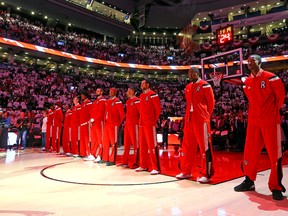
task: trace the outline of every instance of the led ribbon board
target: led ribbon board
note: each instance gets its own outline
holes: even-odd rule
[[[0,38],[0,43],[12,46],[14,46],[35,51],[46,53],[51,55],[60,56],[65,58],[77,60],[94,64],[98,64],[103,65],[115,67],[126,68],[136,69],[153,70],[187,70],[193,67],[201,68],[201,65],[187,65],[183,66],[163,65],[146,65],[140,64],[124,63],[108,61],[89,57],[85,57],[65,52],[48,48],[35,45],[18,41],[1,37]],[[263,63],[264,62],[284,60],[288,60],[288,55],[284,55],[282,56],[278,56],[262,58]],[[242,63],[247,64],[246,60]]]

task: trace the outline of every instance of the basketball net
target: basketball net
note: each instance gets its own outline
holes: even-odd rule
[[[223,74],[219,72],[211,72],[209,75],[211,78],[213,82],[215,87],[219,87],[221,82],[222,77],[223,79]]]

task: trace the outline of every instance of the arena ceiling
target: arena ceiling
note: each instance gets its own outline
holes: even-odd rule
[[[238,1],[220,0],[102,0],[97,2],[105,2],[106,5],[110,4],[131,14],[133,14],[134,19],[139,19],[139,7],[145,5],[145,23],[144,28],[175,29],[181,30],[184,27],[192,20],[195,15],[200,13],[207,14],[211,11],[239,6],[239,10],[244,5],[253,2],[257,2],[254,0],[242,0]],[[106,35],[113,37],[120,37],[129,35],[134,30],[132,26],[106,17],[100,14],[94,13],[83,8],[78,8],[68,3],[70,0],[39,0],[35,1],[27,0],[7,0],[5,2],[31,10],[35,10],[42,14],[49,13],[51,16],[68,23],[72,23],[78,26]],[[277,0],[258,0],[259,3],[266,5]]]
[[[176,28],[180,29],[184,27],[189,23],[196,13],[203,12],[211,11],[231,7],[237,5],[242,5],[252,2],[256,2],[256,0],[242,0],[238,1],[220,0],[106,0],[105,2],[125,8],[128,12],[131,7],[139,8],[141,5],[145,5],[146,19],[145,27],[158,28]],[[259,2],[268,3],[272,1],[266,0],[259,0]]]

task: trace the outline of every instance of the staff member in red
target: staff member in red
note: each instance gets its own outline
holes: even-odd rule
[[[71,135],[71,121],[72,111],[67,104],[64,108],[66,110],[65,113],[64,124],[63,129],[63,133],[62,142],[63,152],[68,156],[72,155],[71,154],[71,142],[72,144]]]
[[[47,124],[46,139],[46,151],[50,151],[52,147],[52,131],[53,111],[50,109],[48,109],[47,112]],[[49,106],[50,108],[50,105]]]
[[[139,172],[148,170],[148,164],[150,159],[152,167],[151,175],[156,175],[160,173],[160,167],[158,155],[158,150],[156,138],[156,124],[158,119],[161,112],[161,106],[159,96],[155,92],[150,89],[150,84],[148,80],[143,80],[141,83],[142,94],[140,96],[140,109],[139,132],[140,156],[139,167],[134,170],[137,172]]]
[[[124,107],[122,103],[116,96],[117,90],[114,88],[110,88],[109,95],[110,98],[106,100],[105,121],[104,131],[103,150],[103,161],[107,163],[105,164],[108,166],[115,165],[117,153],[118,141],[118,133],[119,127],[123,121],[124,117]],[[110,147],[110,143],[112,146],[112,152],[109,154]]]
[[[214,107],[215,103],[213,91],[211,85],[205,81],[200,78],[200,71],[196,68],[191,68],[188,72],[189,79],[192,81],[187,85],[185,89],[186,107],[185,119],[184,134],[184,141],[182,145],[181,166],[181,173],[175,176],[176,178],[183,179],[192,177],[191,172],[192,166],[197,154],[197,148],[199,145],[200,152],[202,159],[202,163],[200,175],[196,180],[201,183],[205,183],[209,182],[214,173],[212,155],[212,146],[211,137],[210,120]]]
[[[279,77],[272,73],[261,69],[261,57],[258,55],[251,55],[248,59],[248,68],[251,72],[251,74],[247,79],[243,78],[244,84],[244,91],[249,101],[247,133],[242,166],[243,171],[246,177],[242,183],[233,189],[238,192],[255,190],[254,180],[256,180],[257,168],[263,146],[265,146],[269,156],[271,165],[271,171],[268,185],[274,200],[283,200],[283,194],[281,193],[287,191],[282,184],[282,153],[281,144],[280,109],[284,101],[285,96],[285,92],[283,84]]]
[[[80,156],[85,156],[84,160],[95,160],[95,158],[91,153],[91,130],[90,123],[91,115],[92,103],[89,98],[89,93],[86,91],[82,91],[81,94],[81,99],[82,101],[80,113]]]
[[[56,151],[56,153],[60,153],[60,148],[61,134],[63,123],[63,115],[61,107],[57,105],[51,104],[53,106],[50,106],[51,110],[53,110],[52,130],[52,145],[53,151]]]
[[[134,154],[134,158],[132,167],[134,168],[137,167],[138,161],[139,138],[139,129],[140,107],[140,100],[139,98],[135,96],[135,89],[131,87],[128,89],[126,93],[129,99],[126,102],[126,119],[124,131],[124,152],[122,160],[122,163],[118,164],[117,165],[117,166],[128,167],[128,159],[131,145],[133,144]]]
[[[72,141],[71,148],[71,152],[75,158],[76,157],[80,154],[80,118],[81,104],[79,103],[80,99],[77,95],[76,97],[73,98],[73,103],[74,105],[72,109],[71,122],[71,143]]]
[[[105,108],[106,104],[106,100],[103,96],[103,89],[99,87],[96,91],[97,99],[93,102],[92,106],[91,117],[91,141],[92,149],[91,154],[97,158],[93,161],[96,162],[100,161],[102,157],[103,145],[104,124]]]

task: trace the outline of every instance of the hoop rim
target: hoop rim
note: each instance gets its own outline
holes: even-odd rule
[[[213,72],[209,73],[209,75],[211,78],[213,82],[215,87],[221,86],[220,85],[221,81],[223,77],[223,73],[219,72]]]

